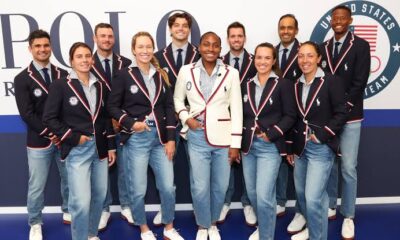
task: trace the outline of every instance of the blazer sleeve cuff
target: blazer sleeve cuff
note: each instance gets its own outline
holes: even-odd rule
[[[232,133],[231,136],[231,143],[230,147],[232,148],[236,148],[240,149],[241,148],[242,134],[243,133]]]

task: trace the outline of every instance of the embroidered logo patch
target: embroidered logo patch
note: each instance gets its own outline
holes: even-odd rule
[[[39,97],[42,95],[42,90],[38,88],[36,88],[36,90],[35,88],[33,92],[34,96]]]
[[[71,106],[76,106],[78,104],[78,100],[77,97],[73,96],[69,98],[69,102]]]
[[[187,90],[190,91],[192,86],[192,83],[191,82],[187,82],[186,87]]]
[[[248,100],[248,95],[246,93],[243,97],[243,101],[246,103]]]
[[[131,85],[130,90],[130,91],[132,94],[136,94],[138,91],[138,86],[136,85]]]

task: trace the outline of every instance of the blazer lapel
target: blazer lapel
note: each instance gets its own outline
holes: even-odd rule
[[[79,100],[90,115],[91,115],[90,107],[89,106],[88,101],[85,95],[82,87],[81,84],[78,79],[72,79],[68,77],[68,82],[67,82],[69,86]]]
[[[259,107],[257,111],[259,113],[261,112],[264,107],[265,107],[267,102],[268,102],[278,83],[278,78],[269,78],[267,82],[266,81],[266,86],[264,87],[263,92],[260,99]]]
[[[47,95],[48,93],[48,87],[40,73],[37,70],[33,64],[33,61],[28,67],[27,71],[31,79],[37,83],[43,90]]]
[[[56,80],[57,79],[61,78],[61,73],[60,69],[52,64],[51,65],[51,71],[52,81]]]
[[[156,87],[156,91],[153,103],[153,105],[155,105],[160,95],[161,91],[162,89],[163,91],[163,86],[162,81],[163,81],[160,73],[158,72],[157,71],[154,75],[153,79],[154,79]]]
[[[283,72],[283,75],[281,76],[285,77],[288,71],[292,66],[295,62],[297,60],[298,52],[300,45],[297,39],[296,38],[293,46],[289,54],[288,61],[287,60],[288,64],[287,63],[286,67]]]
[[[253,59],[251,55],[245,50],[244,51],[243,60],[240,73],[240,82],[242,83],[244,79],[244,78],[247,74],[248,70],[249,70],[252,63],[253,63]]]
[[[193,62],[195,59],[197,53],[197,49],[191,44],[189,42],[187,49],[185,59],[185,64],[189,64]]]
[[[192,67],[190,70],[191,71],[192,83],[195,87],[198,93],[201,97],[204,101],[205,99],[201,91],[200,86],[200,71],[201,71],[199,67],[196,68],[194,63]]]
[[[251,108],[255,115],[257,115],[257,110],[255,102],[255,86],[254,79],[251,79],[251,80],[247,82],[247,86],[248,100],[250,104]]]
[[[208,100],[208,102],[210,102],[212,98],[213,98],[217,91],[218,92],[220,90],[222,85],[226,78],[229,73],[229,68],[228,70],[227,65],[222,65],[220,66],[219,67],[217,77],[215,80],[215,82],[212,89],[212,92]],[[226,89],[223,89],[223,91],[226,91]]]
[[[142,76],[139,69],[136,67],[132,68],[130,68],[129,71],[128,71],[132,79],[143,93],[146,96],[150,103],[152,103],[151,99],[150,98],[148,90],[145,84]]]
[[[354,35],[350,32],[349,32],[346,37],[341,48],[338,58],[338,60],[336,63],[335,68],[333,74],[335,73],[345,57],[348,53],[351,48],[352,48],[354,39]]]
[[[307,98],[306,102],[306,106],[304,116],[306,116],[309,112],[314,101],[323,84],[324,80],[323,78],[315,78],[312,84],[311,85]]]
[[[95,85],[97,92],[96,106],[96,110],[94,115],[93,118],[93,122],[95,122],[97,118],[100,111],[100,108],[104,105],[103,98],[103,87],[102,85],[99,81],[95,83]]]
[[[105,72],[101,63],[100,59],[98,57],[97,53],[96,53],[93,55],[94,63],[92,67],[93,70],[105,86],[111,91],[111,85],[110,87],[111,80],[107,79],[105,73]]]
[[[303,84],[299,81],[301,80],[297,80],[295,84],[295,97],[297,106],[300,112],[303,116],[303,117],[305,116],[305,112],[304,108],[302,104],[302,92]]]
[[[172,48],[172,44],[169,44],[167,48],[164,49],[163,56],[169,67],[169,69],[171,69],[175,77],[177,77],[178,73],[178,72],[176,68],[175,61],[173,55]]]
[[[113,54],[113,70],[112,75],[113,75],[120,70],[121,70],[123,64],[122,60],[120,56],[116,54]]]

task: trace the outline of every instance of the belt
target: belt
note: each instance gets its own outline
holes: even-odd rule
[[[156,125],[155,120],[147,120],[144,122],[148,125],[146,126],[152,127],[156,127]]]

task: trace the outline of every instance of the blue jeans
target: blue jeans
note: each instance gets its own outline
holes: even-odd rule
[[[331,173],[328,184],[328,192],[330,200],[330,207],[335,209],[338,190],[338,160],[341,161],[342,186],[341,201],[341,206],[340,211],[345,218],[354,218],[355,214],[355,205],[357,193],[357,161],[361,129],[361,122],[346,123],[340,136],[340,147],[342,156],[336,160]]]
[[[125,180],[125,175],[124,171],[126,171],[126,167],[125,158],[123,155],[122,147],[120,144],[120,136],[118,133],[116,137],[117,149],[117,159],[116,164],[117,170],[118,188],[119,200],[121,208],[124,209],[129,208],[129,198]],[[113,200],[110,185],[110,177],[108,181],[107,193],[103,208],[103,210],[109,212],[110,210],[110,205],[112,204]]]
[[[66,166],[69,178],[69,186],[70,192],[69,209],[72,216],[71,233],[73,240],[86,240],[90,237],[97,236],[99,223],[107,189],[108,167],[108,163],[107,158],[100,160],[97,151],[94,136],[92,139],[81,145],[74,147],[66,158]]]
[[[136,225],[142,225],[147,224],[146,221],[144,197],[147,189],[147,178],[148,166],[150,165],[154,173],[156,180],[156,187],[160,194],[162,217],[162,223],[167,224],[172,223],[174,219],[175,205],[175,191],[173,165],[173,161],[168,160],[163,146],[160,142],[156,127],[150,127],[152,131],[146,131],[135,133],[131,136],[123,147],[123,154],[126,160],[126,184],[128,188],[128,192],[130,201],[130,206]]]
[[[189,156],[191,183],[191,192],[197,225],[198,225],[204,228],[208,228],[217,221],[223,206],[226,192],[228,187],[230,171],[230,167],[228,157],[228,148],[224,148],[214,147],[208,144],[206,140],[204,130],[200,129],[188,131],[187,139]]]
[[[230,177],[229,182],[228,189],[226,193],[224,202],[226,205],[230,205],[232,200],[233,195],[235,191],[235,174],[239,174],[242,169],[242,165],[238,164],[233,164],[231,167],[230,173]],[[242,192],[241,199],[240,199],[243,206],[247,206],[250,205],[250,200],[249,200],[246,188],[244,177],[242,177]]]
[[[260,239],[267,240],[273,240],[274,238],[276,219],[276,183],[278,174],[282,159],[274,143],[266,142],[261,138],[255,137],[253,139],[253,143],[249,152],[247,155],[243,154],[243,169],[248,195],[252,205],[254,208],[257,216]]]
[[[285,156],[280,166],[276,186],[276,196],[277,204],[283,207],[286,205],[287,199],[287,188],[289,171],[289,167]]]
[[[310,239],[317,240],[327,240],[328,220],[327,216],[328,212],[328,195],[326,191],[329,175],[331,171],[335,155],[333,151],[325,144],[319,144],[308,141],[306,144],[303,154],[295,161],[294,176],[297,200],[301,214],[306,218]]]
[[[65,162],[61,161],[59,151],[56,146],[52,145],[50,147],[41,149],[27,148],[27,153],[29,172],[29,176],[27,200],[28,218],[29,225],[42,224],[42,211],[44,207],[44,192],[51,164],[54,160],[56,162],[59,172],[61,180],[61,187],[62,205],[61,207],[63,212],[68,212],[68,198],[69,194],[68,187],[67,172],[65,166]]]

